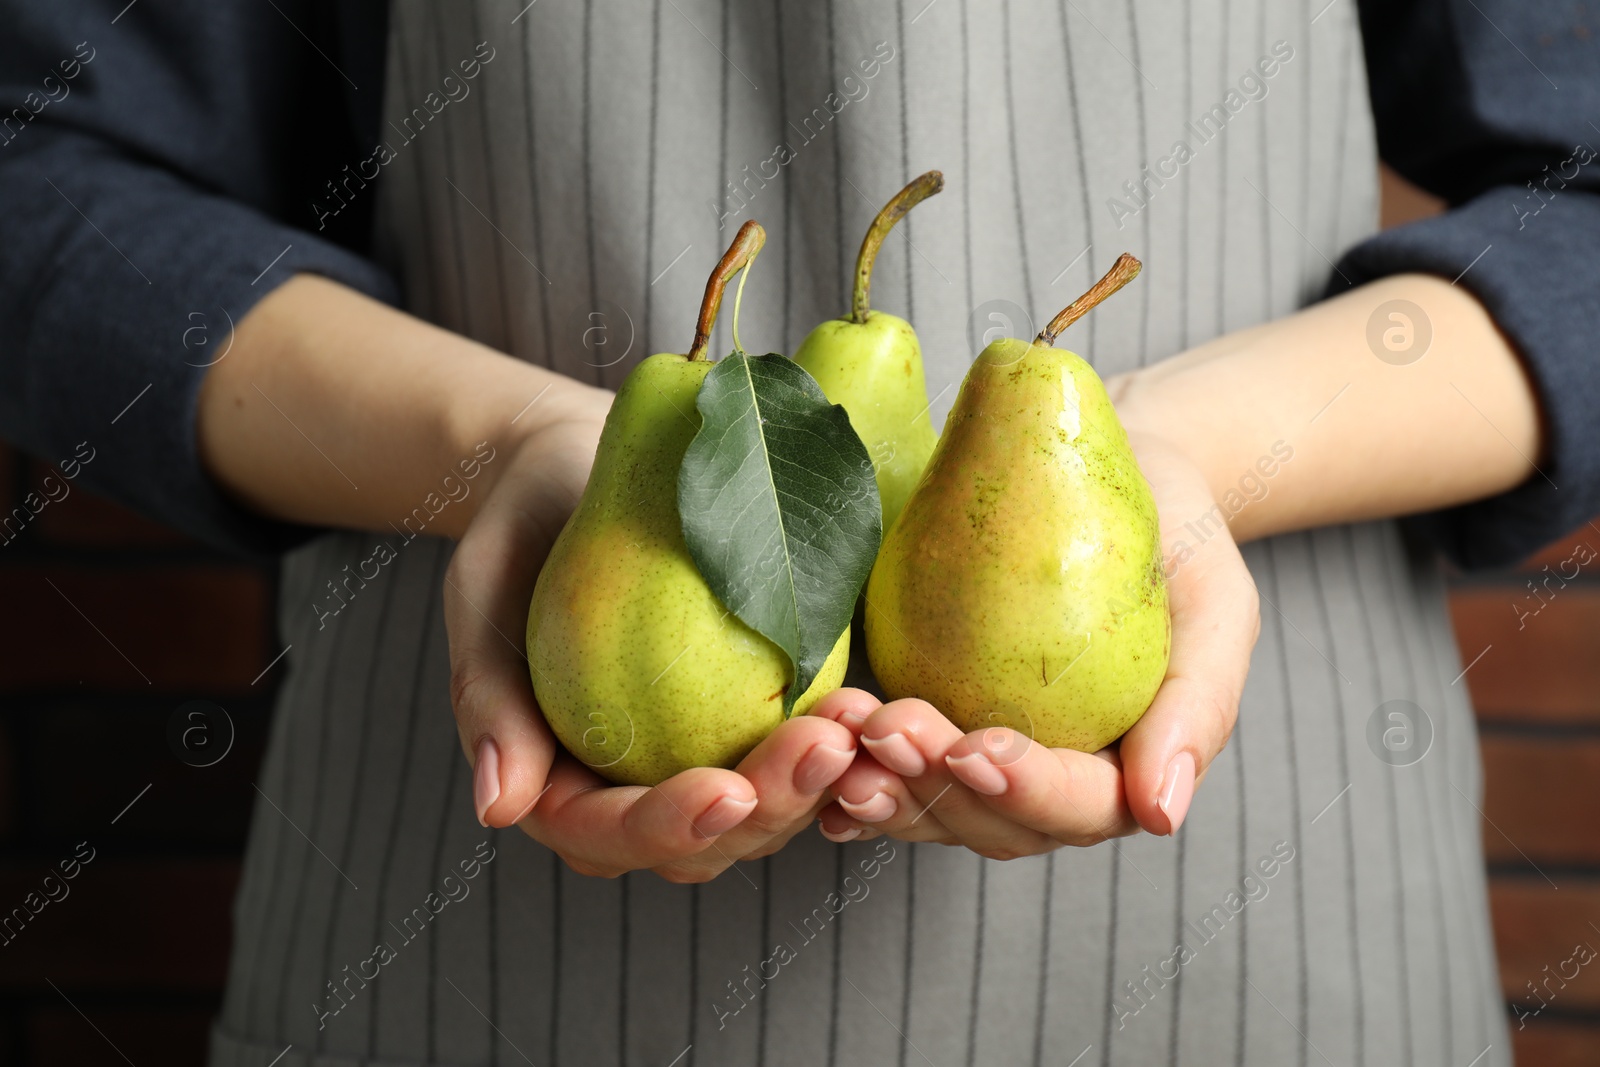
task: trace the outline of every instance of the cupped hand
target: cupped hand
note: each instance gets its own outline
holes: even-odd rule
[[[591,466],[605,411],[603,403],[585,400],[581,415],[541,426],[486,468],[495,472],[468,524],[446,572],[443,594],[451,664],[451,697],[461,743],[473,770],[475,808],[485,826],[517,825],[583,875],[610,877],[647,868],[674,882],[710,880],[736,861],[773,853],[811,822],[828,799],[822,791],[852,764],[856,747],[852,731],[836,722],[804,716],[784,723],[733,770],[697,767],[653,787],[614,786],[570,755],[553,735],[536,704],[524,648],[525,621],[535,582],[553,541],[579,500]]]
[[[960,844],[990,858],[1014,858],[1137,832],[1172,835],[1182,825],[1197,786],[1231,735],[1259,626],[1257,590],[1199,468],[1160,434],[1131,429],[1129,438],[1159,508],[1172,618],[1172,648],[1167,674],[1149,710],[1114,746],[1096,754],[1044,747],[1009,729],[995,727],[964,734],[924,700],[906,699],[883,704],[859,690],[841,690],[812,711],[858,733],[862,749],[852,767],[831,787],[836,801],[821,812],[822,831],[834,841],[885,833],[904,839]],[[1212,531],[1199,541],[1192,529]]]

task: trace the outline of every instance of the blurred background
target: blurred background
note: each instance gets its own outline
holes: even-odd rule
[[[0,551],[0,760],[0,919],[66,859],[93,855],[59,903],[49,903],[23,930],[0,932],[0,1064],[76,1067],[103,1064],[203,1065],[210,1019],[219,1006],[230,942],[230,909],[283,649],[274,631],[274,569],[238,563],[74,487]],[[1513,571],[1453,577],[1451,605],[1465,676],[1481,725],[1487,786],[1484,828],[1502,987],[1508,1006],[1539,1007],[1529,992],[1583,940],[1600,944],[1600,774],[1600,569],[1529,591],[1583,545],[1600,554],[1600,518]],[[1520,1029],[1511,1015],[1519,1063],[1546,1067],[1600,1064],[1600,968],[1585,968]],[[0,444],[0,517],[51,471],[47,465]],[[1385,173],[1383,224],[1394,225],[1438,211],[1438,202]],[[179,710],[199,699],[221,707],[232,724],[233,742],[218,761],[228,726],[220,718],[194,719]],[[198,725],[187,747],[168,738]]]

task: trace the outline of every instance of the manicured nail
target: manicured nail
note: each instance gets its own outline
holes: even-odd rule
[[[808,796],[819,792],[838,778],[850,765],[854,758],[854,752],[819,743],[813,746],[799,762],[793,775],[794,787],[798,793]]]
[[[863,803],[853,803],[842,798],[838,801],[841,807],[849,814],[860,821],[868,823],[879,823],[892,818],[898,808],[895,798],[883,791],[879,791]]]
[[[859,826],[837,833],[829,831],[823,824],[818,822],[819,829],[823,836],[832,842],[841,844],[855,839],[861,835],[863,831]]]
[[[716,836],[728,831],[737,825],[752,812],[758,802],[754,799],[739,801],[725,795],[708,807],[692,825],[696,833],[707,838]]]
[[[550,787],[547,785],[540,793],[536,795],[516,818],[512,821],[511,825],[515,825],[519,823],[529,815]]]
[[[1193,756],[1187,752],[1181,752],[1172,760],[1167,769],[1157,806],[1168,816],[1170,827],[1169,834],[1175,835],[1182,824],[1189,808],[1194,794],[1196,767]]]
[[[1005,793],[1009,783],[1003,772],[982,752],[974,751],[959,757],[945,756],[946,764],[955,776],[974,791],[989,796],[998,796]]]
[[[862,741],[873,755],[884,767],[902,776],[914,777],[922,775],[927,768],[925,759],[908,738],[899,733],[892,733],[884,738],[863,737]]]
[[[871,712],[848,710],[840,713],[838,720],[841,724],[853,729],[860,729],[865,723]]]
[[[498,749],[492,737],[485,737],[479,743],[474,771],[474,798],[476,813],[481,826],[487,827],[487,810],[498,800],[501,790],[498,771]]]

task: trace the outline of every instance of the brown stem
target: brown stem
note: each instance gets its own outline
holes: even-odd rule
[[[1136,277],[1142,269],[1142,263],[1130,254],[1122,253],[1109,271],[1085,293],[1058,313],[1037,337],[1034,343],[1052,347],[1058,335]]]
[[[726,286],[739,271],[749,266],[764,245],[766,234],[761,225],[752,219],[744,223],[708,280],[699,313],[694,341],[688,354],[689,360],[703,360],[707,358],[711,334],[719,312]]]
[[[933,169],[917,177],[900,190],[879,212],[869,227],[858,254],[850,320],[857,324],[865,323],[870,312],[868,299],[873,266],[880,247],[894,225],[919,203],[942,190],[944,185],[943,173]]]

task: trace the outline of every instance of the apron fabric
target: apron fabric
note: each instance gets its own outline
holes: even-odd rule
[[[939,845],[828,842],[814,831],[703,886],[673,886],[646,872],[608,881],[581,877],[518,831],[480,829],[451,714],[439,588],[451,545],[430,537],[332,533],[285,560],[280,627],[291,646],[237,900],[234,954],[210,1060],[217,1067],[400,1067],[404,1065],[1214,1065],[1504,1065],[1511,1061],[1489,924],[1477,805],[1482,786],[1475,730],[1433,555],[1383,522],[1276,537],[1244,549],[1261,594],[1263,625],[1237,727],[1175,840],[1145,836],[1005,863]],[[740,333],[750,351],[793,351],[813,324],[848,310],[848,281],[861,234],[882,200],[923,169],[942,168],[948,187],[898,225],[877,262],[873,305],[913,320],[922,341],[936,426],[988,330],[1027,336],[1128,250],[1145,262],[1144,275],[1063,338],[1108,376],[1297,309],[1321,293],[1339,254],[1376,228],[1376,153],[1355,4],[1274,0],[910,0],[399,1],[392,13],[379,223],[382,252],[417,315],[533,362],[611,388],[649,351],[686,351],[706,275],[740,223],[754,216],[770,234],[745,293]],[[329,591],[384,541],[394,557],[335,604]],[[1418,733],[1422,758],[1397,758],[1380,740],[1395,722]],[[712,347],[730,348],[726,313]]]

